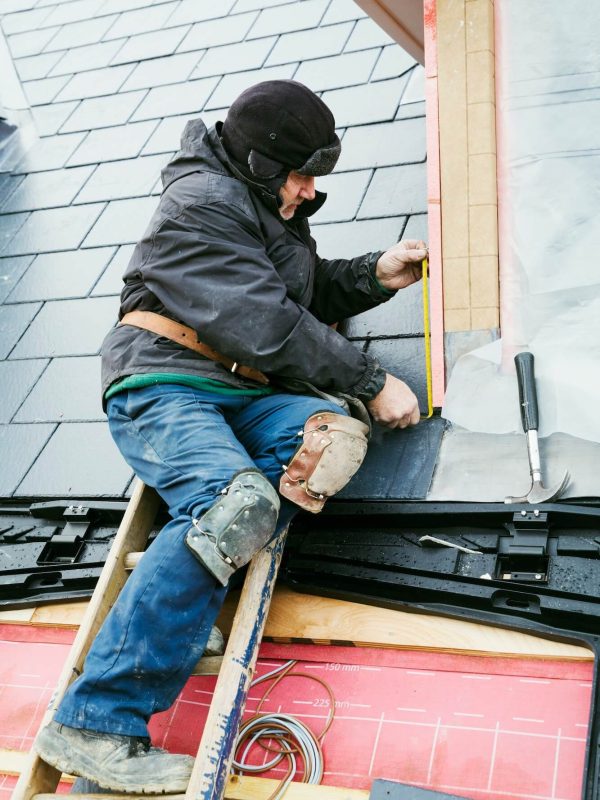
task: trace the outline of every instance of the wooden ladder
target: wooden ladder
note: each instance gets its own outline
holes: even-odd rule
[[[219,800],[223,798],[232,760],[236,734],[244,709],[257,658],[258,649],[269,608],[287,532],[285,529],[265,548],[258,553],[250,563],[219,674],[205,727],[186,794],[169,796],[189,800]],[[84,659],[97,633],[125,583],[130,569],[134,567],[145,547],[156,516],[159,500],[155,492],[138,480],[81,625],[61,674],[57,688],[40,727],[49,723],[67,688],[83,668]],[[12,800],[54,800],[61,773],[43,761],[32,748],[14,791]],[[121,795],[131,800],[135,795]],[[114,800],[115,794],[105,796]]]

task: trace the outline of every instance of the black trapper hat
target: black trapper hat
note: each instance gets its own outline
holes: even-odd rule
[[[262,183],[286,174],[293,170],[303,175],[320,176],[328,174],[333,170],[341,152],[341,143],[335,131],[335,121],[332,113],[322,100],[307,87],[298,82],[290,80],[272,80],[257,84],[244,91],[233,103],[222,126],[221,135],[225,149],[240,165],[247,166],[252,176]]]

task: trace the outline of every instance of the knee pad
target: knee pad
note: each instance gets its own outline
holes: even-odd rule
[[[351,417],[330,412],[321,412],[311,416],[305,424],[303,432],[303,442],[286,468],[280,482],[280,494],[305,510],[315,513],[321,511],[326,499],[342,489],[357,471],[365,457],[368,443],[369,427],[362,422]]]
[[[225,585],[236,570],[249,562],[252,558],[271,538],[275,530],[280,504],[278,494],[261,472],[254,470],[245,470],[234,476],[230,486],[223,490],[222,495],[199,520],[193,518],[193,525],[186,537],[186,543],[196,557],[219,582]]]

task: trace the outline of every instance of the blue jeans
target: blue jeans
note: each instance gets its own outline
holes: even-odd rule
[[[325,409],[340,414],[340,408],[319,398],[280,393],[259,397],[221,395],[171,383],[118,393],[108,401],[109,429],[126,461],[146,484],[156,489],[167,505],[171,519],[158,535],[127,582],[88,653],[83,673],[69,688],[54,717],[68,726],[116,734],[147,736],[147,722],[152,714],[167,709],[175,700],[202,653],[227,591],[199,562],[184,543],[193,517],[197,518],[212,505],[235,473],[248,467],[258,467],[277,489],[283,470],[300,444],[302,427],[309,416]],[[277,529],[289,523],[297,508],[283,500]]]

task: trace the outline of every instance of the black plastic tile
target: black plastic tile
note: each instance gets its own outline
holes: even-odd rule
[[[123,275],[128,264],[135,245],[123,245],[118,250],[92,291],[92,296],[120,295],[123,285]]]
[[[14,64],[21,80],[25,81],[38,79],[46,77],[52,68],[64,54],[57,52],[35,55],[15,60]]]
[[[77,248],[93,225],[103,209],[103,203],[83,206],[44,210],[31,213],[18,231],[9,242],[3,251],[2,255],[18,255],[42,252],[51,252]],[[6,217],[0,217],[0,231],[2,223]]]
[[[0,425],[0,462],[2,466],[0,473],[0,497],[7,497],[11,496],[51,435],[55,426],[51,424],[33,424],[29,425]]]
[[[311,233],[317,244],[317,252],[321,257],[330,259],[341,258],[352,258],[368,252],[384,250],[398,241],[406,222],[406,217],[398,217],[379,220],[358,221],[311,226]]]
[[[213,3],[199,3],[198,0],[182,0],[172,15],[168,19],[168,26],[187,24],[227,15],[235,4],[235,0],[220,0],[219,4]]]
[[[142,91],[124,93],[110,96],[83,100],[66,122],[62,125],[61,132],[88,130],[124,124],[128,121],[146,93]]]
[[[0,215],[0,252],[2,255],[6,255],[6,248],[16,233],[23,225],[28,217],[28,213],[18,213],[16,214],[6,214]]]
[[[192,74],[192,77],[213,76],[261,68],[278,37],[268,37],[238,44],[228,45],[210,49],[205,54]]]
[[[23,88],[28,101],[31,106],[44,105],[52,102],[69,79],[68,76],[64,75],[25,82]]]
[[[121,161],[111,162],[99,165],[92,176],[77,196],[75,202],[82,203],[149,195],[166,161],[164,154]]]
[[[366,16],[366,12],[361,9],[353,0],[332,0],[325,15],[322,20],[321,24],[326,25],[362,18]]]
[[[147,95],[131,117],[131,122],[145,119],[156,119],[168,116],[190,113],[197,113],[202,107],[214,89],[218,81],[217,77],[212,77],[159,87],[150,90]]]
[[[85,138],[81,144],[74,152],[68,162],[68,166],[120,160],[137,156],[157,126],[157,122],[153,120],[91,131],[89,134],[75,134]]]
[[[338,54],[342,51],[354,24],[348,21],[347,23],[293,33],[285,34],[279,38],[266,63],[267,66],[278,64],[304,60],[308,54],[315,58]]]
[[[85,137],[85,133],[75,133],[42,138],[36,141],[17,165],[14,171],[22,173],[44,171],[62,168],[68,159]]]
[[[38,255],[7,299],[8,303],[68,298],[86,297],[114,253],[114,248],[100,248],[96,249],[50,253]]]
[[[290,79],[294,74],[298,64],[289,64],[269,68],[235,73],[223,76],[204,107],[208,109],[219,109],[228,108],[231,104],[244,90],[261,81],[272,80]]]
[[[313,28],[318,26],[327,8],[329,0],[306,0],[298,8],[298,13],[290,13],[290,9],[284,6],[263,9],[250,31],[247,37],[249,39]]]
[[[295,74],[294,79],[308,86],[314,91],[320,91],[366,83],[379,54],[379,49],[372,49],[363,51],[324,58],[303,61]]]
[[[162,85],[180,82],[187,80],[204,52],[204,50],[193,52],[188,52],[149,60],[142,62],[136,66],[130,76],[122,86],[123,92],[143,88],[151,88]]]
[[[9,258],[0,258],[0,304],[8,296],[20,278],[32,261],[35,256],[25,256]]]
[[[58,31],[59,27],[52,27],[38,30],[33,30],[28,32],[16,34],[7,38],[8,43],[11,53],[14,58],[35,55],[41,52]]]
[[[82,71],[106,67],[110,64],[112,59],[124,44],[125,40],[114,40],[90,45],[75,47],[66,52],[50,71],[48,75],[69,74],[78,73]]]
[[[10,356],[17,358],[27,358],[50,357],[65,355],[94,355],[98,353],[102,340],[117,318],[118,304],[113,297],[76,300],[47,301],[27,330]],[[0,315],[4,309],[10,311],[22,309],[22,304],[0,308]]]
[[[373,81],[398,77],[415,66],[416,62],[404,49],[396,44],[392,44],[384,47],[371,77]]]
[[[104,40],[127,37],[152,31],[163,30],[165,24],[177,6],[177,2],[166,2],[161,4],[123,12],[118,17],[104,36]]]
[[[68,48],[97,43],[101,40],[116,18],[115,16],[104,16],[94,19],[89,19],[63,25],[58,32],[45,47],[45,51],[68,49]]]
[[[49,361],[35,359],[37,360],[7,361],[0,362],[0,385],[3,389],[0,393],[0,423],[8,423],[29,393]]]
[[[0,306],[0,359],[5,359],[13,349],[30,324],[32,320],[40,309],[41,303],[28,303],[30,304],[10,305],[4,305]]]
[[[426,155],[426,144],[425,121],[423,117],[380,124],[352,127],[347,130],[343,142],[342,153],[337,165],[336,170],[348,170],[419,162],[424,160]],[[390,147],[389,142],[394,142],[394,146]]]
[[[220,45],[226,45],[242,41],[248,32],[257,16],[257,12],[249,12],[197,23],[193,25],[179,46],[178,52],[216,47]]]
[[[349,51],[365,49],[383,45],[388,45],[393,43],[393,39],[373,20],[368,17],[357,22],[346,45],[345,50]]]
[[[56,99],[61,102],[74,99],[81,99],[112,94],[118,91],[131,73],[134,65],[122,65],[115,67],[108,67],[92,70],[74,75],[59,93]]]
[[[328,195],[325,205],[313,216],[314,221],[319,223],[344,221],[354,219],[359,208],[372,174],[371,169],[362,171],[334,174],[317,179],[317,187]]]
[[[377,169],[359,211],[358,218],[420,213],[427,211],[426,164],[418,164]]]
[[[151,217],[159,203],[155,197],[131,199],[111,201],[94,226],[84,241],[82,246],[89,247],[134,243],[140,239],[149,223]],[[79,208],[87,208],[86,205]]]
[[[60,425],[28,473],[15,492],[19,496],[118,496],[123,494],[131,479],[132,471],[123,459],[111,437],[106,423],[83,422],[79,423],[64,423]],[[65,453],[69,454],[68,458],[63,457]]]
[[[409,76],[404,76],[394,80],[385,81],[324,92],[323,99],[333,112],[337,125],[341,127],[368,123],[389,121],[393,120]]]
[[[383,339],[374,339],[368,343],[367,352],[377,358],[385,370],[407,383],[417,397],[422,412],[426,412],[427,408],[426,374],[425,359],[425,345],[423,337],[418,338]]]
[[[53,359],[15,416],[15,422],[55,422],[104,420],[105,416],[101,406],[100,371],[100,357],[66,357]],[[5,362],[12,366],[18,364],[47,363],[43,362],[18,361],[20,362]]]
[[[141,61],[145,59],[173,54],[188,31],[190,26],[182,26],[175,28],[130,37],[112,60],[113,64]],[[191,47],[188,49],[197,49]]]
[[[69,205],[92,173],[93,167],[88,166],[34,173],[27,176],[1,208],[3,213],[17,211],[36,210],[42,208],[53,208]]]
[[[57,133],[61,126],[70,115],[76,107],[78,103],[75,101],[63,103],[54,103],[50,105],[42,106],[38,106],[32,109],[37,131],[40,136],[49,136]]]

